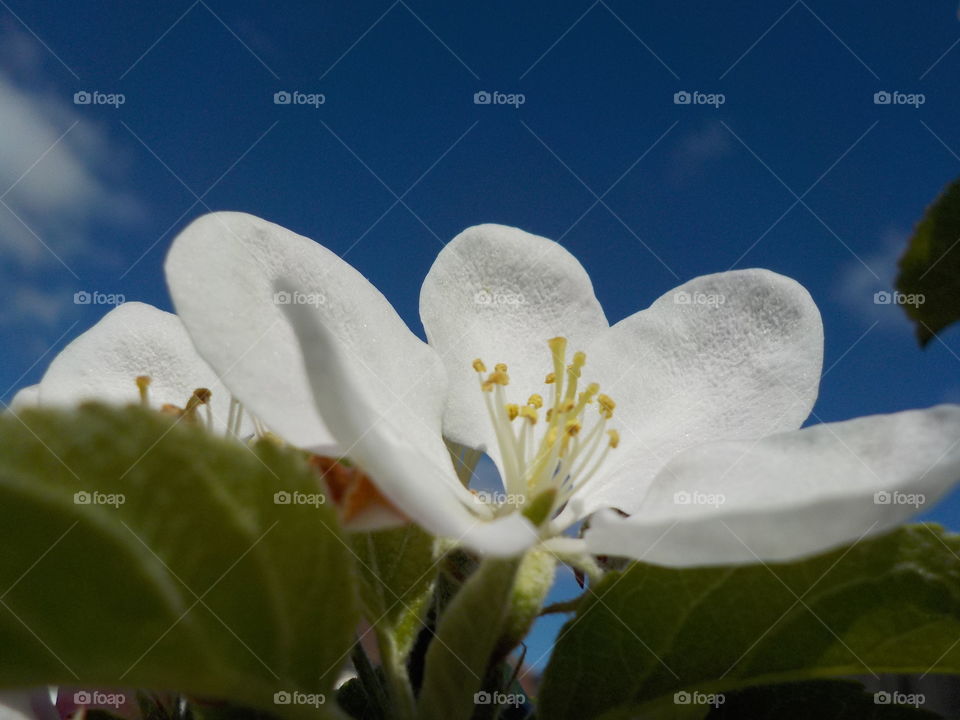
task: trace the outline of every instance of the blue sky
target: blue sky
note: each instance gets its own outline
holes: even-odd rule
[[[188,221],[209,210],[230,209],[254,213],[326,244],[372,279],[419,334],[418,288],[438,249],[463,228],[482,222],[505,223],[559,240],[585,264],[611,321],[625,317],[687,278],[737,267],[766,267],[794,277],[809,289],[823,313],[826,335],[825,374],[812,423],[960,400],[960,337],[954,329],[921,352],[899,307],[874,304],[874,293],[891,288],[897,256],[925,206],[960,172],[960,95],[951,79],[960,76],[960,29],[955,2],[834,4],[820,1],[723,3],[625,2],[489,2],[458,6],[421,0],[341,3],[184,1],[49,3],[1,0],[0,22],[0,400],[8,401],[18,387],[37,381],[54,353],[110,308],[73,303],[76,292],[117,293],[171,310],[161,265],[172,238]],[[960,530],[960,493],[954,493],[930,517]],[[274,104],[274,94],[282,91],[324,95],[323,105]],[[523,94],[523,105],[474,104],[480,91]],[[77,92],[123,94],[123,105],[74,103]],[[874,104],[880,91],[923,95],[923,104]],[[723,95],[722,105],[674,103],[681,91]]]

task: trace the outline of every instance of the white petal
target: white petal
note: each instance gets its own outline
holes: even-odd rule
[[[608,505],[631,513],[637,508],[657,471],[676,453],[694,445],[715,440],[752,439],[776,432],[799,428],[808,415],[817,396],[823,354],[823,330],[819,311],[807,291],[794,280],[760,268],[698,277],[659,298],[651,307],[619,322],[589,345],[584,380],[595,380],[618,404],[610,426],[620,430],[621,444],[608,458],[605,466],[581,495],[583,514]]]
[[[150,377],[149,394],[151,405],[158,408],[167,402],[182,408],[196,388],[207,388],[212,392],[211,405],[215,430],[224,431],[229,411],[230,394],[218,380],[214,372],[197,354],[185,329],[177,316],[143,303],[127,302],[111,310],[94,326],[67,345],[51,363],[39,385],[39,398],[42,405],[70,405],[89,400],[120,404],[139,403],[139,394],[135,379],[142,374]]]
[[[434,534],[455,540],[481,553],[496,555],[513,555],[521,552],[536,541],[536,532],[530,523],[518,513],[490,521],[488,511],[458,480],[440,434],[441,405],[430,403],[436,409],[432,433],[423,434],[418,431],[422,424],[407,404],[419,401],[422,390],[416,386],[417,377],[410,377],[408,388],[414,392],[399,399],[383,392],[369,371],[352,360],[345,341],[325,324],[321,315],[304,306],[289,305],[284,308],[294,327],[306,361],[308,374],[320,413],[327,419],[336,440],[352,460],[371,477],[379,489],[399,510]],[[424,345],[420,355],[420,373],[429,372],[431,362],[442,368],[433,350]]]
[[[320,244],[272,223],[244,213],[219,212],[196,219],[175,239],[164,266],[173,301],[201,355],[220,373],[226,385],[267,426],[290,443],[333,454],[336,450],[331,433],[317,411],[294,333],[282,309],[284,302],[307,304],[346,341],[354,361],[367,366],[397,392],[404,392],[404,379],[417,372],[418,356],[404,354],[415,338],[382,294],[351,266]],[[274,294],[277,278],[287,278],[293,286],[290,297]],[[423,416],[430,416],[433,408],[424,408]]]
[[[589,278],[579,262],[559,244],[514,228],[489,224],[465,229],[440,252],[422,286],[419,309],[429,343],[440,352],[448,372],[450,394],[444,420],[444,432],[449,438],[469,446],[485,448],[499,465],[496,441],[481,396],[472,362],[479,357],[491,368],[498,362],[508,363],[511,380],[509,389],[522,404],[531,393],[544,393],[543,379],[553,366],[546,340],[559,335],[567,337],[575,350],[608,325]]]
[[[27,408],[34,407],[39,404],[39,383],[21,388],[14,396],[8,406],[8,410],[15,413]]]
[[[719,442],[696,447],[677,456],[658,474],[643,505],[628,519],[607,510],[594,516],[585,537],[592,553],[631,557],[658,564],[684,566],[784,561],[806,556],[888,530],[918,512],[931,507],[960,477],[960,405],[944,405],[929,409],[866,417],[778,434],[756,441]]]
[[[50,691],[45,686],[31,690],[6,690],[0,693],[0,720],[59,720],[59,715],[55,706],[50,697]]]

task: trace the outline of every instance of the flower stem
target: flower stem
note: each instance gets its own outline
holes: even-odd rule
[[[391,634],[377,629],[377,636],[381,659],[381,665],[386,678],[391,700],[390,712],[389,717],[399,720],[415,720],[415,701],[406,666],[405,659],[399,651],[395,641]]]

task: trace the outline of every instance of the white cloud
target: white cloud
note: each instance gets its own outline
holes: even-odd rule
[[[101,265],[115,261],[115,251],[97,239],[104,231],[113,228],[128,229],[145,215],[144,204],[131,192],[129,143],[89,109],[73,104],[73,90],[54,81],[66,73],[36,40],[23,31],[0,25],[0,226],[0,327],[31,326],[53,327],[72,309],[73,274],[85,275],[73,266],[92,256]]]
[[[143,214],[142,204],[128,191],[123,189],[117,169],[123,155],[103,125],[84,115],[72,102],[72,96],[52,88],[45,76],[38,56],[27,51],[32,44],[21,34],[7,29],[0,38],[0,45],[23,48],[15,63],[6,52],[0,58],[0,195],[6,207],[0,204],[0,259],[13,260],[26,268],[36,268],[58,263],[56,254],[69,266],[71,259],[82,253],[94,250],[93,236],[99,223],[128,223]]]
[[[897,263],[906,248],[909,236],[905,231],[890,228],[882,234],[876,250],[869,254],[861,254],[861,261],[853,257],[840,272],[835,290],[836,297],[854,314],[858,315],[870,324],[879,323],[878,327],[907,331],[911,331],[911,324],[903,308],[893,304],[876,304],[874,299],[877,292],[892,292],[898,271]]]
[[[729,154],[732,149],[731,135],[718,123],[712,123],[682,137],[673,151],[669,178],[672,183],[678,184],[690,177],[701,173],[713,163]]]

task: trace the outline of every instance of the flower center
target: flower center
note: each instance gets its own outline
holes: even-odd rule
[[[571,363],[566,365],[567,339],[558,337],[548,341],[554,368],[543,381],[550,386],[550,399],[541,422],[544,400],[540,394],[531,394],[524,404],[509,402],[504,389],[509,383],[508,366],[498,363],[490,374],[480,358],[473,362],[501,453],[507,502],[503,504],[513,509],[526,503],[527,498],[536,501],[549,491],[554,495],[547,517],[552,515],[593,478],[609,451],[619,445],[619,432],[606,427],[614,412],[615,402],[608,396],[601,393],[598,383],[590,383],[578,392],[582,367],[586,365],[586,355],[580,351],[574,352]]]

